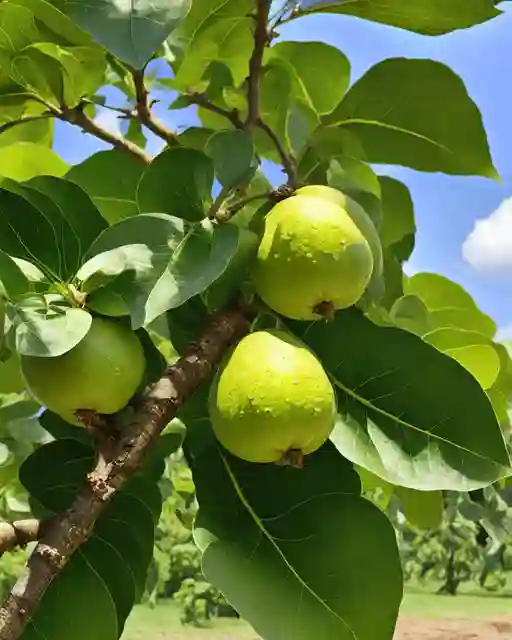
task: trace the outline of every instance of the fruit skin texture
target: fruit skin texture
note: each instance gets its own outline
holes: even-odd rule
[[[143,378],[146,362],[143,348],[136,334],[118,321],[101,318],[93,318],[91,328],[82,341],[68,352],[58,357],[47,357],[21,356],[21,371],[28,389],[40,403],[72,424],[81,424],[73,413],[78,409],[95,411],[104,414],[112,414],[124,408],[137,389]]]
[[[223,446],[236,456],[250,462],[259,463],[279,462],[291,451],[307,455],[318,449],[328,438],[334,426],[336,411],[336,397],[331,383],[319,360],[303,343],[285,332],[277,330],[256,331],[247,336],[224,358],[210,390],[209,401],[209,412],[214,433]]]
[[[299,320],[317,320],[323,315],[317,307],[323,303],[333,310],[346,308],[355,304],[363,295],[373,273],[373,258],[371,249],[363,234],[343,208],[326,198],[308,195],[295,195],[277,204],[265,218],[265,231],[259,247],[253,277],[256,291],[263,301],[275,311],[287,317]]]
[[[297,190],[295,195],[306,195],[322,197],[344,208],[358,227],[366,239],[372,251],[374,262],[373,274],[377,276],[381,276],[383,272],[383,255],[382,246],[379,235],[375,226],[363,207],[359,203],[348,196],[338,189],[324,185],[308,185]]]

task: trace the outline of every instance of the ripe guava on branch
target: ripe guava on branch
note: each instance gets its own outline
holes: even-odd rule
[[[253,274],[256,292],[267,305],[284,316],[300,320],[312,320],[331,316],[336,310],[350,307],[359,301],[366,289],[373,272],[374,262],[372,251],[363,233],[343,207],[329,199],[315,195],[303,195],[297,194],[277,204],[265,218],[265,230],[258,252]]]
[[[74,413],[79,410],[88,410],[103,414],[113,414],[125,407],[142,381],[146,365],[143,347],[136,334],[130,329],[118,321],[96,317],[84,339],[68,352],[56,357],[21,356],[21,369],[28,390],[40,403],[72,424],[81,424]]]
[[[328,438],[334,426],[336,413],[336,396],[328,376],[314,353],[296,338],[283,331],[270,330],[254,332],[245,337],[223,360],[210,390],[209,401],[209,413],[214,432],[223,446],[236,456],[250,462],[259,463],[269,463],[273,462],[301,467],[303,456],[316,451]]]
[[[341,206],[347,212],[364,236],[368,243],[372,251],[374,263],[373,271],[373,275],[377,277],[381,277],[383,270],[383,254],[381,240],[374,224],[362,205],[338,189],[324,185],[308,185],[297,190],[295,195],[307,195],[321,197]]]

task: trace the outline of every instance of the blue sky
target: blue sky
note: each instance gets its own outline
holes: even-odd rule
[[[440,174],[425,174],[402,168],[379,167],[378,173],[388,173],[401,180],[410,188],[415,205],[418,230],[415,250],[407,271],[432,271],[441,273],[462,284],[473,296],[482,309],[495,319],[504,335],[512,338],[512,135],[510,62],[512,58],[512,12],[512,6],[504,15],[492,21],[468,30],[435,38],[427,37],[345,16],[323,15],[309,16],[280,27],[281,38],[289,40],[320,40],[336,46],[347,55],[352,65],[352,82],[380,60],[391,57],[431,58],[447,64],[463,78],[470,95],[480,108],[488,134],[493,160],[503,180],[501,184],[477,177],[453,177]],[[55,150],[72,165],[106,146],[64,124],[57,124]],[[160,108],[157,114],[171,126],[182,127],[195,121],[193,116]],[[99,117],[108,128],[117,126],[112,112],[103,112]],[[161,142],[151,139],[147,150],[158,150]],[[115,103],[116,93],[110,93],[109,102]]]

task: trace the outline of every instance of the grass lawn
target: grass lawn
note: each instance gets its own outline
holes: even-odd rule
[[[142,606],[135,609],[128,623],[121,640],[258,640],[258,636],[246,624],[235,619],[217,621],[208,629],[183,628],[179,621],[179,612],[172,602],[164,602],[153,610]],[[412,588],[406,593],[402,606],[402,613],[420,618],[465,618],[472,617],[486,619],[505,614],[512,614],[512,588],[496,595],[470,588],[463,589],[459,596],[439,596],[432,592],[435,588],[428,589]],[[509,583],[512,587],[512,578],[509,578]]]

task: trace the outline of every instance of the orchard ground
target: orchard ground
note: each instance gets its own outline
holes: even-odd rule
[[[462,589],[461,594],[455,597],[434,595],[432,591],[410,590],[405,595],[395,640],[512,640],[512,576],[508,578],[509,588],[496,595],[479,592],[469,589]],[[234,620],[217,621],[208,629],[183,628],[179,621],[179,613],[172,603],[162,603],[154,610],[144,607],[135,608],[121,640],[260,640],[259,636],[245,623]]]

